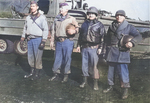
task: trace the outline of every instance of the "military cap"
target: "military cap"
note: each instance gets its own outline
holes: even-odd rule
[[[115,15],[115,17],[118,15],[124,15],[122,16],[126,17],[126,14],[124,10],[118,10]]]
[[[35,1],[31,1],[30,4],[34,4],[38,5],[39,4]]]
[[[70,6],[66,3],[62,3],[58,6],[61,8],[63,6]]]

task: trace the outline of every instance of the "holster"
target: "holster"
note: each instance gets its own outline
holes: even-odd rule
[[[27,40],[28,42],[29,40],[42,37],[43,36],[37,36],[29,34],[28,36],[27,33],[25,37]]]
[[[28,42],[30,40],[29,36],[31,36],[26,34],[25,36],[25,40],[26,38]]]

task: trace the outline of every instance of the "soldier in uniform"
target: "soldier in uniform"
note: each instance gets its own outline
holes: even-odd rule
[[[99,89],[98,86],[99,73],[97,68],[97,64],[99,59],[98,55],[101,53],[103,45],[103,39],[105,34],[105,30],[104,26],[101,22],[97,20],[98,12],[97,8],[95,7],[90,7],[87,12],[88,19],[82,24],[80,33],[79,38],[79,47],[78,45],[77,50],[79,53],[81,48],[82,60],[82,65],[83,79],[83,83],[79,86],[82,88],[84,88],[87,83],[87,77],[92,76],[92,77],[94,80],[94,90],[98,90]]]
[[[125,20],[126,16],[125,11],[123,10],[118,10],[115,15],[116,19],[117,20],[114,20],[108,30],[105,40],[105,42],[107,46],[106,55],[106,59],[108,63],[109,67],[108,74],[108,81],[109,87],[105,90],[102,92],[106,93],[112,90],[113,90],[114,80],[114,72],[116,71],[120,79],[122,89],[123,87],[124,89],[124,93],[123,91],[122,99],[126,99],[128,96],[128,88],[130,87],[129,78],[128,64],[130,63],[130,48],[134,47],[134,46],[142,40],[142,38],[140,34],[136,29],[135,27],[130,24]],[[122,42],[125,41],[127,42]],[[125,40],[126,39],[128,40]]]
[[[68,74],[72,73],[71,72],[70,70],[71,62],[71,57],[73,49],[74,43],[73,38],[78,31],[78,24],[75,18],[69,15],[68,13],[69,7],[67,3],[61,3],[60,6],[60,14],[56,16],[56,17],[52,26],[50,29],[51,34],[50,45],[52,48],[55,40],[55,59],[54,64],[52,69],[54,74],[54,76],[48,81],[52,81],[55,80],[61,72],[59,71],[63,69],[64,71],[64,76],[62,82],[62,83],[67,82],[68,78]],[[74,26],[75,29],[69,29],[67,25]]]
[[[27,78],[32,77],[31,80],[34,80],[39,78],[39,73],[42,68],[42,59],[43,51],[48,34],[48,26],[46,17],[42,14],[39,13],[38,8],[39,8],[37,2],[33,1],[31,1],[30,9],[31,11],[30,15],[27,16],[25,22],[23,33],[21,39],[21,44],[22,46],[25,39],[25,37],[27,37],[28,43],[28,62],[31,68],[30,69],[30,73],[29,75],[25,75],[24,78]]]

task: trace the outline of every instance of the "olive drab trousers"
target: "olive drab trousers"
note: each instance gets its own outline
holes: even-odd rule
[[[93,48],[88,47],[86,48],[82,48],[82,54],[81,52],[82,56],[82,68],[83,76],[89,76],[89,74],[93,77],[91,78],[98,79],[99,79],[99,72],[97,68],[98,60],[99,58],[97,54],[97,48],[91,49]]]

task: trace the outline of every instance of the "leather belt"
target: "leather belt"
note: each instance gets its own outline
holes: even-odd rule
[[[56,41],[63,42],[67,39],[71,40],[72,42],[73,38],[65,37],[58,37],[57,36]]]
[[[112,45],[110,46],[115,47],[119,48],[120,47],[116,44],[117,45]]]
[[[42,38],[42,36],[29,35],[26,35],[26,39],[29,41],[31,39]]]
[[[90,46],[91,50],[92,49],[98,48],[98,45],[94,46]]]
[[[67,39],[69,38],[60,37],[55,39],[57,40],[55,41],[63,42]]]
[[[92,49],[98,48],[98,45],[82,45],[82,48],[85,48],[90,47]]]

